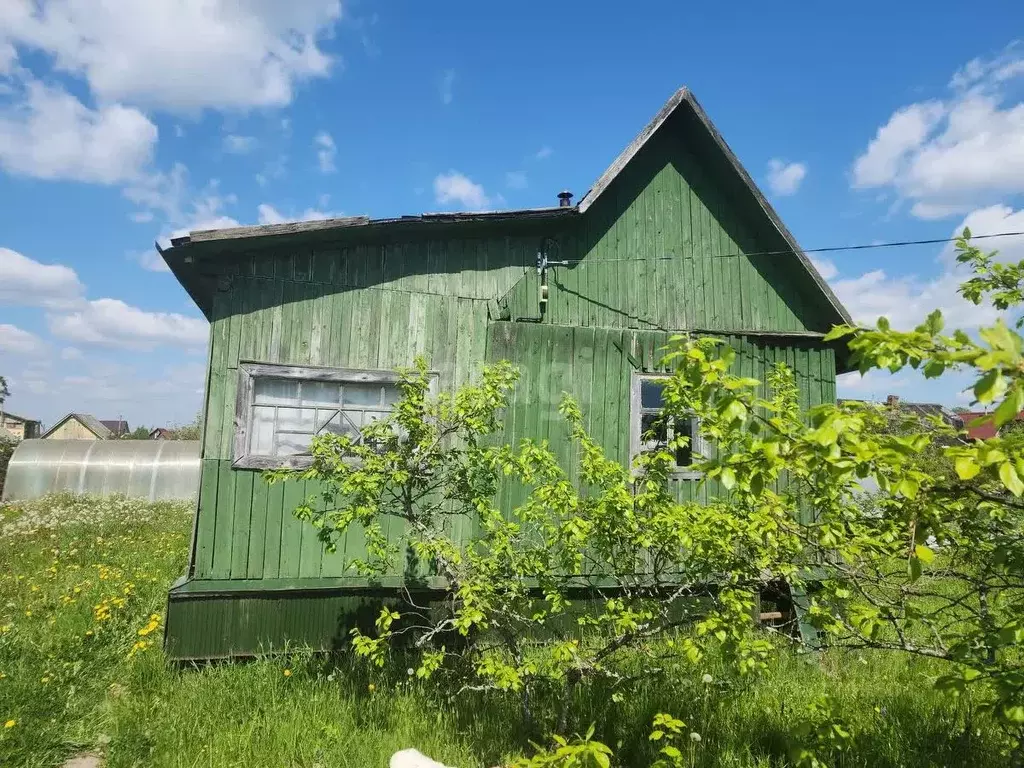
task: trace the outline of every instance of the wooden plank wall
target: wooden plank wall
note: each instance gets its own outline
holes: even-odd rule
[[[387,369],[410,365],[417,355],[424,355],[440,376],[441,387],[450,388],[468,379],[485,358],[488,299],[524,272],[522,268],[497,265],[490,271],[465,267],[464,257],[471,247],[454,249],[453,263],[442,262],[443,251],[425,243],[404,251],[398,246],[281,254],[257,254],[237,266],[229,288],[216,295],[211,337],[211,373],[207,403],[198,528],[192,574],[197,579],[312,578],[349,575],[350,558],[366,553],[360,535],[353,532],[334,555],[325,555],[312,527],[294,520],[290,512],[314,487],[296,484],[268,487],[255,472],[231,469],[237,362],[245,360],[290,364]],[[504,261],[527,257],[526,243],[503,239],[488,247],[471,248],[478,265],[488,266],[489,255],[499,250]],[[422,275],[407,264],[390,273],[388,265],[400,258],[431,262]],[[458,293],[445,296],[439,275],[448,273],[444,279],[458,282]],[[390,532],[399,539],[401,530]]]
[[[667,370],[660,364],[670,333],[649,331],[562,327],[528,323],[492,322],[488,338],[488,360],[508,359],[515,363],[521,374],[512,405],[506,415],[504,439],[515,443],[524,438],[548,441],[567,467],[577,459],[570,448],[565,422],[557,411],[563,391],[572,395],[582,407],[590,434],[605,448],[606,454],[625,464],[630,461],[629,428],[630,387],[632,371],[655,372]],[[738,352],[733,372],[763,380],[776,362],[785,363],[795,373],[802,408],[835,401],[835,352],[809,341],[722,336]],[[704,501],[720,491],[714,483],[700,484],[693,480],[672,480],[678,499]],[[503,504],[510,506],[521,502],[524,491],[508,486]]]
[[[755,255],[767,251],[777,251],[784,245],[760,209],[741,209],[726,182],[687,149],[678,132],[663,130],[654,136],[559,245],[549,257],[578,263],[552,268],[549,278],[549,306],[544,323],[593,327],[675,330],[770,331],[827,331],[831,326],[820,292],[793,254]],[[507,298],[512,319],[537,316],[539,278],[530,272]]]

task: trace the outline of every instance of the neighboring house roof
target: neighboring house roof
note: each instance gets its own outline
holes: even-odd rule
[[[154,428],[149,434],[150,439],[168,439],[173,437],[173,430],[166,428]]]
[[[100,420],[100,423],[108,429],[112,433],[112,437],[119,438],[129,433],[130,429],[127,421],[123,420]]]
[[[40,424],[40,420],[23,417],[17,415],[3,410],[0,415],[4,421],[8,421],[12,420],[22,422],[27,424],[30,423]]]
[[[78,413],[69,413],[58,421],[48,430],[39,437],[45,438],[71,419],[75,419],[95,435],[99,439],[110,439],[113,435],[110,429],[102,422],[90,414]]]
[[[683,114],[688,128],[692,127],[709,139],[712,152],[717,152],[740,183],[741,194],[749,194],[786,245],[778,254],[795,254],[800,266],[811,278],[833,313],[833,322],[853,324],[851,317],[778,216],[716,129],[691,92],[685,86],[675,93],[641,132],[604,172],[577,205],[478,213],[441,213],[380,219],[358,216],[314,221],[213,230],[194,231],[185,236],[171,239],[171,249],[156,248],[177,278],[209,320],[212,312],[212,296],[216,286],[205,282],[194,264],[199,255],[215,255],[249,246],[252,239],[288,235],[318,235],[343,230],[352,231],[377,227],[403,228],[477,221],[527,221],[585,214],[652,136],[677,112]]]
[[[983,440],[992,438],[998,435],[999,431],[991,418],[985,418],[992,416],[992,412],[980,411],[964,411],[960,415],[964,422],[968,437],[974,439]],[[1015,417],[1014,421],[1024,421],[1024,410]]]
[[[909,413],[923,418],[938,416],[946,423],[958,429],[964,428],[966,421],[963,414],[959,414],[940,404],[930,403],[921,403],[904,401],[900,397],[893,395],[888,395],[884,404],[887,407],[896,409],[903,413]],[[862,403],[871,401],[851,399],[839,399],[837,403]]]

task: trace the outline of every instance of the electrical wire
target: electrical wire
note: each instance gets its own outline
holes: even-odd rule
[[[805,249],[800,250],[805,254],[830,253],[921,245],[944,244],[958,241],[959,237],[898,241]],[[605,259],[570,259],[559,262],[553,262],[552,266],[577,264],[585,262],[592,264],[602,264],[611,262],[636,261],[671,260],[681,257],[674,255],[653,257],[636,257]],[[761,256],[773,256],[795,254],[793,248],[769,251],[741,252],[722,254],[718,257]],[[1003,237],[1024,236],[1024,231],[1015,231],[975,235],[971,236],[970,241]]]

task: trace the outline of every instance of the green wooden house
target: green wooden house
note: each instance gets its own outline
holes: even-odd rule
[[[288,642],[327,648],[342,644],[355,617],[396,592],[401,573],[370,584],[347,568],[363,544],[352,531],[334,554],[325,554],[311,526],[293,519],[292,510],[310,489],[297,482],[267,486],[258,470],[273,466],[302,466],[311,436],[325,430],[350,431],[389,408],[395,393],[393,370],[423,354],[437,373],[436,387],[449,390],[472,377],[483,362],[507,358],[523,375],[508,413],[505,439],[546,438],[560,451],[566,446],[565,428],[556,410],[559,392],[570,391],[584,407],[591,432],[625,464],[642,447],[642,423],[658,400],[659,348],[675,332],[713,333],[731,340],[745,375],[761,376],[778,360],[795,369],[804,406],[834,400],[837,353],[821,336],[849,316],[689,92],[681,88],[575,205],[565,192],[551,208],[479,213],[429,214],[374,220],[363,217],[192,233],[174,240],[162,257],[211,323],[199,497],[188,570],[169,593],[166,642],[170,657],[184,659],[245,655]],[[680,454],[673,483],[681,499],[716,492],[690,470],[691,456]]]

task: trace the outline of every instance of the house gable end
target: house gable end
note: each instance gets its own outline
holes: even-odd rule
[[[563,325],[745,333],[822,334],[849,318],[820,281],[761,205],[757,196],[693,114],[679,109],[661,121],[624,162],[613,164],[614,176],[603,180],[581,202],[582,216],[573,222],[573,234],[552,247],[551,260],[570,262],[550,270],[546,322]],[[506,301],[510,319],[537,317],[540,278],[532,274],[520,283]]]

